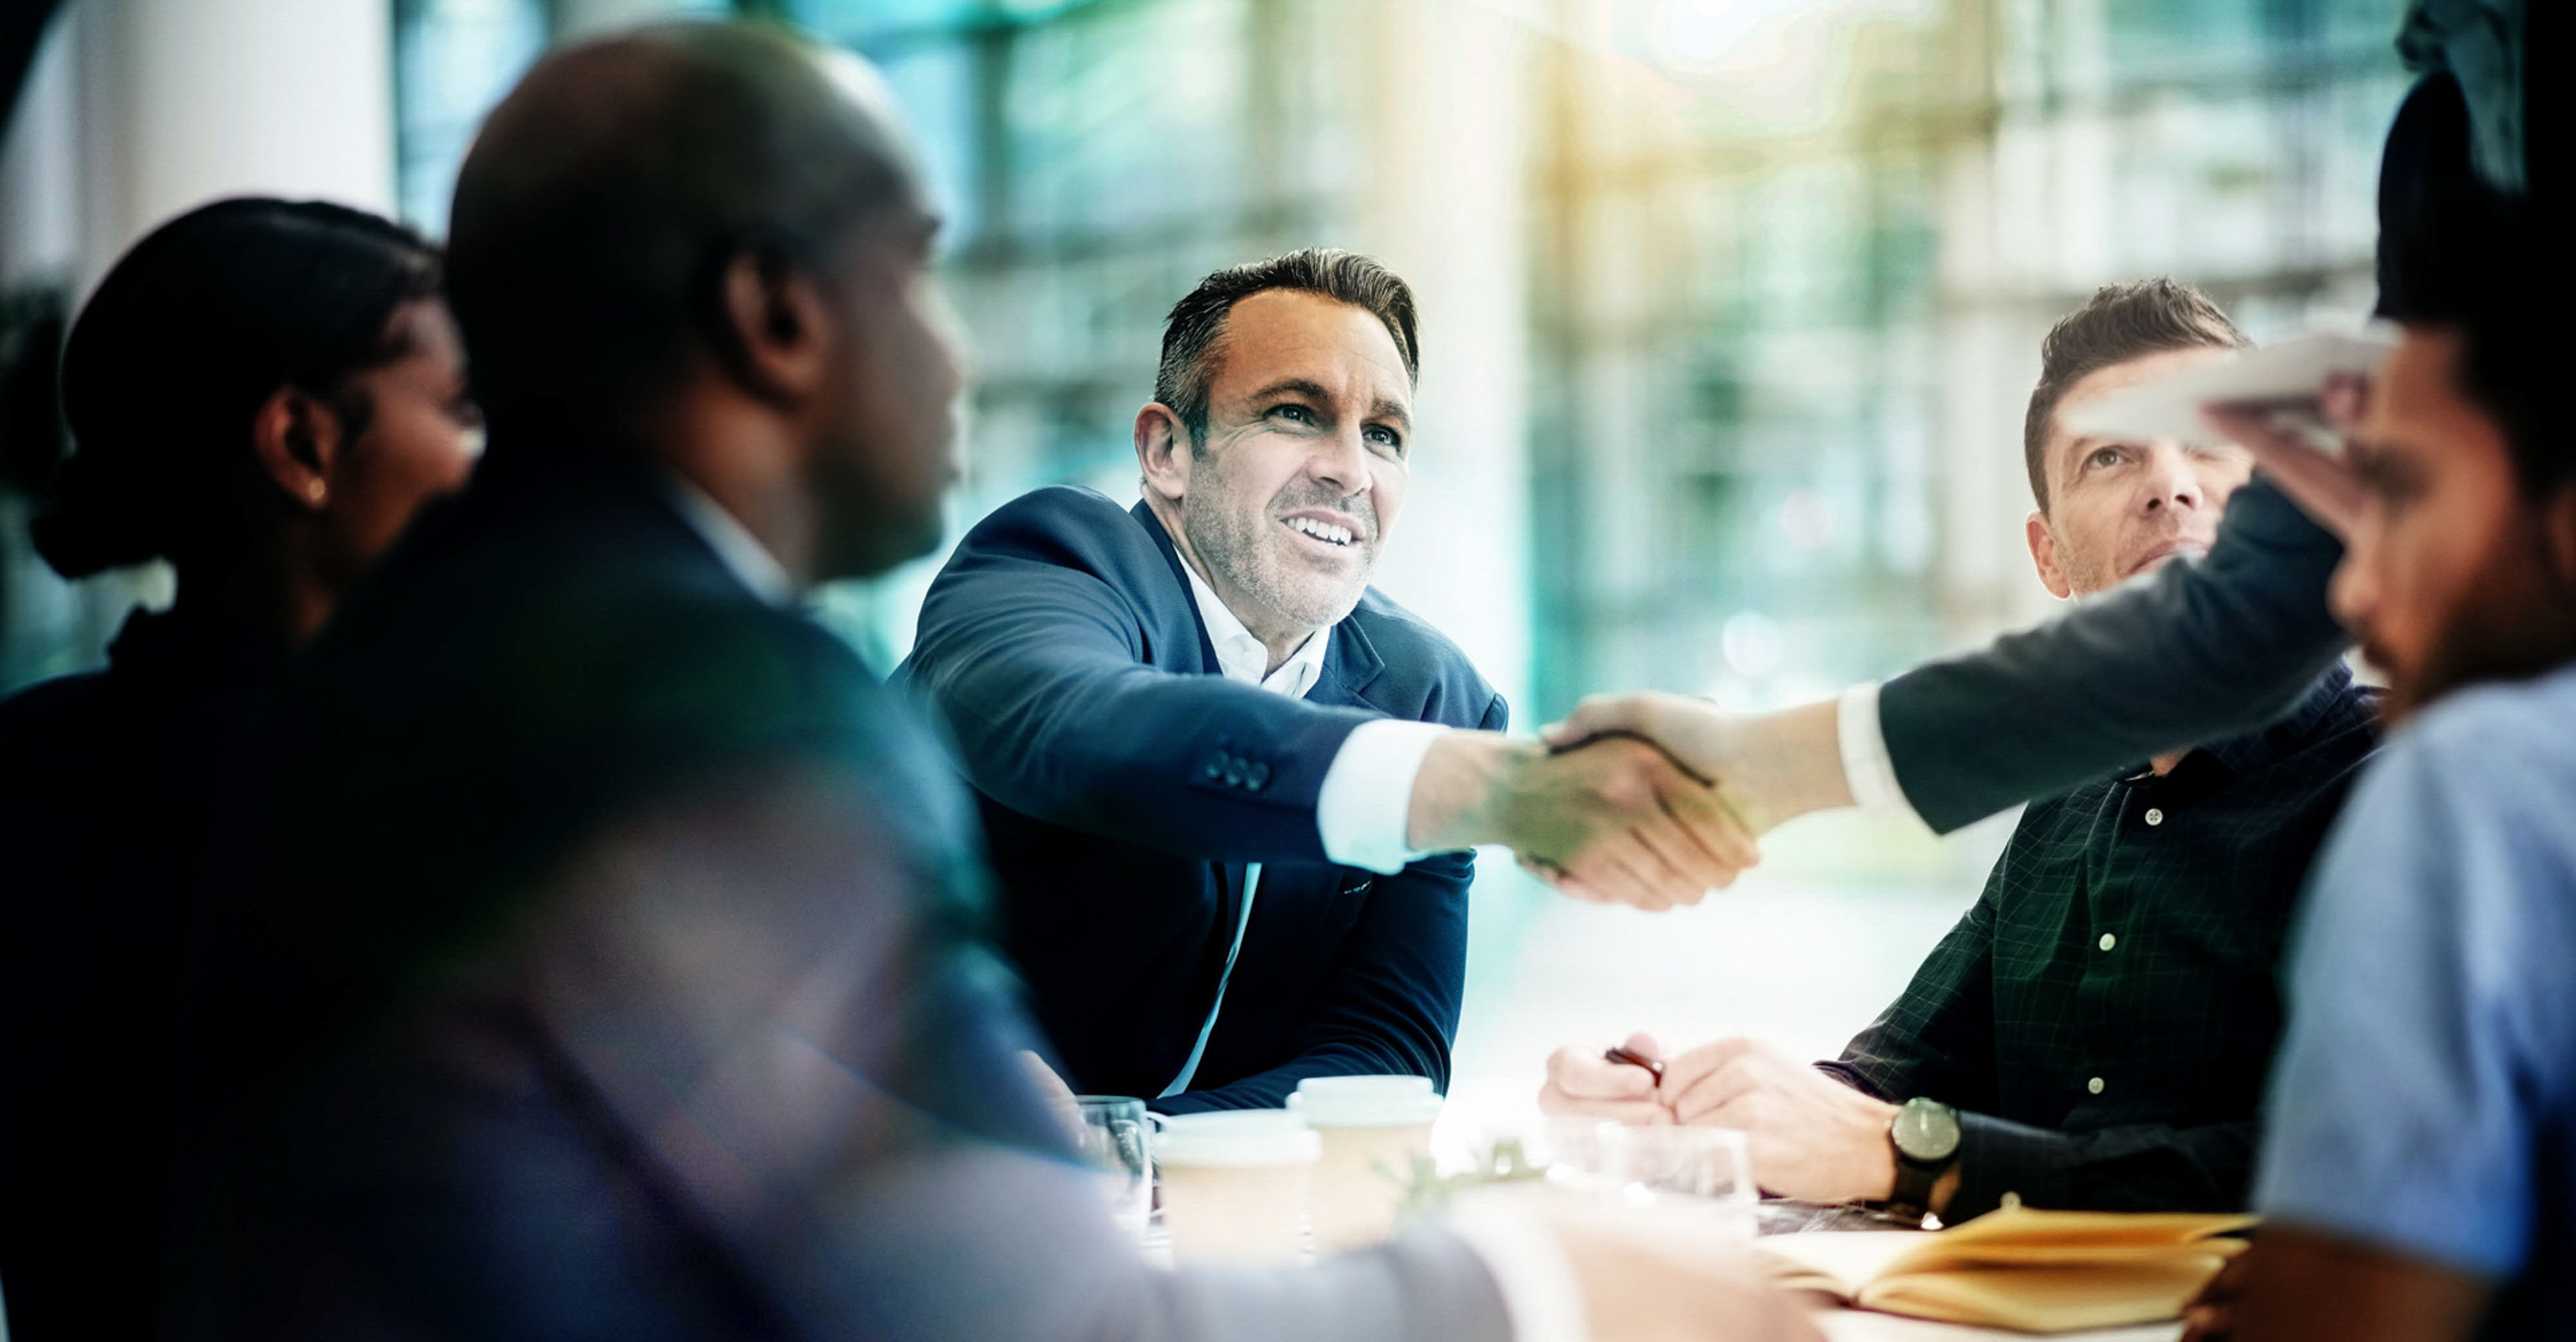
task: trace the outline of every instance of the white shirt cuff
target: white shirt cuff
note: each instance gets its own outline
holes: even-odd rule
[[[1857,806],[1871,811],[1912,811],[1895,774],[1881,726],[1878,705],[1880,685],[1875,682],[1852,686],[1840,696],[1837,715],[1839,749],[1848,787]]]
[[[1322,846],[1334,863],[1391,875],[1427,854],[1408,847],[1406,834],[1412,790],[1426,754],[1439,735],[1451,729],[1435,723],[1378,718],[1352,730],[1329,767],[1318,794],[1317,817]]]
[[[1518,1209],[1489,1203],[1444,1218],[1444,1225],[1478,1255],[1497,1284],[1514,1342],[1589,1342],[1590,1332],[1581,1283],[1551,1230]]]

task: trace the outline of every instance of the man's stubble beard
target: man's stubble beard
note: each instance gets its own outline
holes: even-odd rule
[[[1286,561],[1279,551],[1280,541],[1267,535],[1267,510],[1250,520],[1210,503],[1207,491],[1194,490],[1182,499],[1182,526],[1191,546],[1215,578],[1236,588],[1295,627],[1326,628],[1347,617],[1358,603],[1374,567],[1375,547],[1372,543],[1347,591],[1327,597],[1313,595],[1320,581],[1301,585],[1284,569]],[[1324,505],[1348,510],[1340,501]]]
[[[2405,673],[2365,646],[2364,655],[2390,674],[2391,682],[2382,714],[2391,722],[2400,721],[2448,695],[2483,682],[2520,680],[2546,673],[2576,660],[2576,584],[2554,563],[2537,509],[2523,508],[2499,534],[2478,572],[2464,586],[2464,599],[2443,617],[2419,667]]]
[[[2060,576],[2068,586],[2071,599],[2079,601],[2089,598],[2118,585],[2119,579],[2111,573],[2107,562],[2098,560],[2078,547],[2069,544],[2065,536],[2051,522],[2051,534],[2055,538]]]

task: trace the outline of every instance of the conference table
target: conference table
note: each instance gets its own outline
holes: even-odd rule
[[[2185,1327],[2179,1320],[2115,1328],[2087,1330],[2042,1335],[1909,1318],[1866,1310],[1835,1306],[1815,1315],[1819,1328],[1831,1342],[2032,1342],[2034,1336],[2045,1336],[2049,1342],[2177,1342]],[[1766,1198],[1757,1208],[1755,1230],[1757,1236],[1814,1231],[1884,1230],[1897,1228],[1875,1220],[1854,1208]],[[1148,1260],[1168,1269],[1172,1264],[1169,1242],[1158,1213],[1146,1233],[1144,1248]]]
[[[2034,1336],[2043,1336],[2050,1342],[2173,1342],[2181,1336],[2184,1325],[2176,1321],[2120,1328],[2039,1335],[1906,1318],[1899,1316],[1845,1308],[1825,1311],[1817,1316],[1817,1323],[1830,1342],[2033,1342]]]

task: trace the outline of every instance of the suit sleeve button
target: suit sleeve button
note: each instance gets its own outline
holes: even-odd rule
[[[1226,757],[1222,751],[1211,752],[1202,767],[1202,773],[1205,778],[1212,780],[1220,778],[1225,771]]]
[[[1270,768],[1265,762],[1255,761],[1249,765],[1245,775],[1247,784],[1252,790],[1258,790],[1265,786],[1271,772]]]

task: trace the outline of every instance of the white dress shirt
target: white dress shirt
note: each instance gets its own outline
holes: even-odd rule
[[[713,550],[722,564],[749,590],[775,606],[795,605],[799,594],[795,582],[775,557],[728,511],[685,478],[675,473],[666,475],[666,495],[683,521]]]

